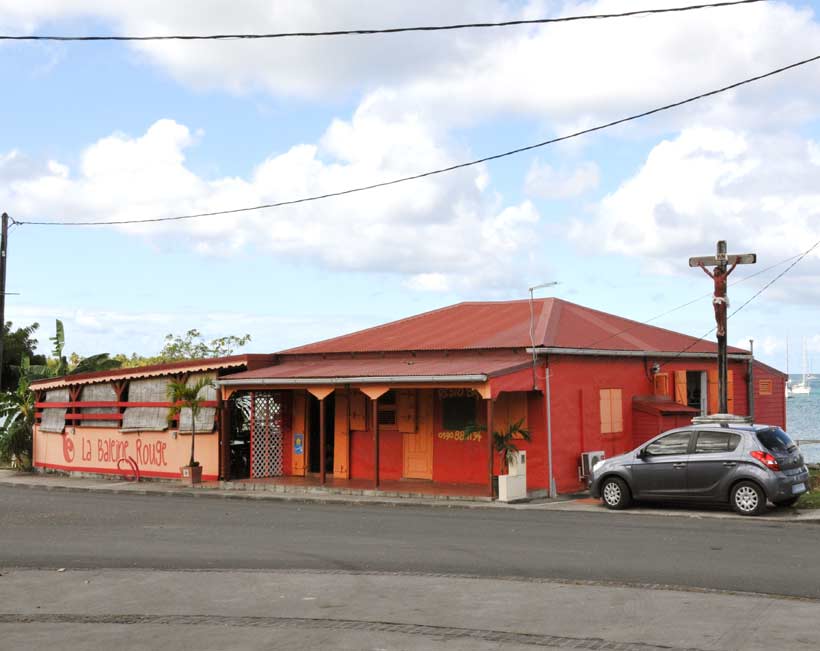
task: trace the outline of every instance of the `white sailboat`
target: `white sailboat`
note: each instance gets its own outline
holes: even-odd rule
[[[803,376],[801,381],[792,385],[791,389],[792,395],[807,395],[811,393],[811,386],[808,381],[807,372],[807,348],[805,338],[803,341]]]

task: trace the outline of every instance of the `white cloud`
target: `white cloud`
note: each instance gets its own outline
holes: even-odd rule
[[[820,196],[816,168],[810,163],[807,142],[796,136],[784,134],[750,136],[732,129],[687,129],[673,140],[666,140],[655,146],[638,172],[600,202],[592,219],[587,221],[575,220],[570,236],[584,248],[646,259],[656,271],[687,272],[687,257],[694,255],[709,255],[718,239],[726,239],[732,252],[753,251],[759,253],[757,270],[767,267],[798,253],[820,239]],[[820,250],[816,250],[767,292],[767,297],[788,298],[796,303],[815,300],[820,294]],[[762,279],[767,280],[786,267],[782,265]]]
[[[598,187],[599,180],[599,173],[598,166],[593,162],[584,162],[571,170],[561,168],[557,170],[548,164],[534,160],[527,174],[525,181],[525,190],[529,195],[548,199],[564,199],[580,196]]]
[[[259,90],[278,96],[349,98],[366,94],[385,117],[412,107],[443,123],[474,123],[498,114],[521,115],[543,121],[563,131],[708,90],[805,57],[820,39],[820,28],[811,10],[780,1],[741,7],[705,10],[670,15],[537,26],[382,36],[256,41],[133,43],[142,57],[189,85],[243,93]],[[108,23],[116,34],[263,32],[459,22],[624,11],[622,0],[511,3],[500,0],[474,0],[466,4],[432,0],[353,3],[336,0],[247,0],[209,4],[204,11],[198,1],[65,0],[0,0],[0,26],[23,33],[59,24],[60,19],[91,18]],[[820,68],[816,64],[670,114],[669,121],[700,119],[715,124],[745,124],[764,121],[793,122],[816,116],[820,86]],[[653,7],[678,6],[677,0],[655,0]]]
[[[524,286],[524,276],[537,265],[539,215],[530,202],[505,207],[501,198],[487,189],[487,170],[479,167],[345,197],[269,210],[161,224],[124,227],[127,232],[158,239],[164,246],[189,245],[205,255],[230,255],[251,246],[260,251],[337,270],[375,271],[417,277],[409,286],[421,290],[442,291],[443,281],[431,284],[430,278],[446,278],[446,286],[476,293]],[[0,202],[20,220],[115,220],[198,213],[281,201],[389,180],[423,170],[452,164],[459,154],[431,126],[410,113],[391,123],[361,107],[350,121],[335,120],[318,144],[299,144],[258,164],[249,178],[229,177],[204,180],[185,165],[185,150],[194,143],[188,128],[171,120],[159,120],[138,138],[116,133],[88,146],[75,173],[57,161],[20,168],[18,153],[0,158],[0,178],[9,167],[9,181],[0,187]]]

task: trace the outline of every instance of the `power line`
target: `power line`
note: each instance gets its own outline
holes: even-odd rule
[[[697,10],[745,5],[769,1],[767,0],[735,0],[708,4],[701,4],[668,8],[644,9],[618,13],[607,13],[535,19],[441,25],[323,31],[282,32],[276,33],[248,33],[189,35],[115,36],[111,35],[97,36],[26,35],[20,36],[0,35],[0,40],[19,41],[68,41],[79,42],[118,41],[157,41],[256,40],[301,37],[352,36],[405,33],[410,32],[426,32],[519,26],[632,17],[646,15],[687,12]]]
[[[163,217],[129,220],[87,221],[35,221],[17,220],[20,225],[55,226],[104,226],[178,221],[255,211],[305,203],[367,191],[429,177],[462,169],[511,156],[586,135],[676,108],[741,87],[810,63],[820,60],[820,54],[726,86],[656,108],[569,134],[478,159],[413,175],[344,190],[289,200],[246,207],[168,217]]]
[[[747,306],[804,259],[808,255],[820,246],[820,239],[814,245],[798,256],[789,266],[767,283],[758,291],[736,309],[727,316],[727,320],[735,315]],[[711,334],[716,329],[716,325],[699,338],[695,340],[673,357],[672,357],[659,366],[662,368],[681,356]]]

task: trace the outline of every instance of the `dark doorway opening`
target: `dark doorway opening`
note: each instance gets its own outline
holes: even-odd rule
[[[230,430],[228,443],[229,447],[229,479],[250,479],[250,395],[246,392],[234,394],[229,400]]]
[[[703,409],[705,398],[703,391],[703,373],[700,371],[686,371],[687,385],[687,403],[689,407],[695,408],[705,413]]]
[[[320,473],[320,456],[321,452],[320,437],[320,405],[324,403],[325,417],[325,427],[326,447],[325,468],[327,474],[333,474],[335,402],[334,394],[331,394],[324,399],[323,403],[310,394],[309,399],[309,418],[310,428],[309,433],[308,466],[308,473]]]

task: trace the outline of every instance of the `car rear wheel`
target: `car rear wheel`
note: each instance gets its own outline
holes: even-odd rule
[[[787,507],[791,507],[795,505],[799,500],[799,496],[794,496],[796,497],[792,497],[782,500],[773,502],[778,506]]]
[[[760,515],[765,510],[766,502],[766,497],[764,492],[756,483],[748,481],[743,481],[734,486],[732,490],[730,500],[733,510],[741,515],[750,516]]]
[[[616,510],[627,508],[632,502],[631,494],[628,486],[623,480],[617,477],[611,477],[604,480],[601,486],[601,495],[603,503],[607,508]]]

